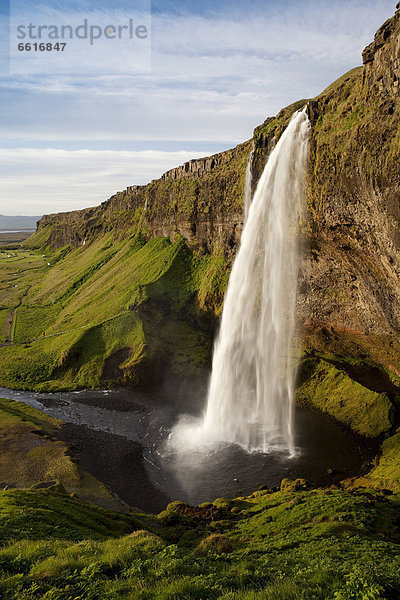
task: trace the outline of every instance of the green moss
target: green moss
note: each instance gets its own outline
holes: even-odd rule
[[[117,537],[129,532],[135,522],[132,518],[99,508],[50,490],[11,490],[0,492],[0,539],[3,544],[10,540],[69,540],[100,539]]]
[[[311,598],[318,599],[340,597],[379,597],[371,594],[378,590],[382,597],[395,597],[400,591],[400,574],[398,524],[399,496],[384,497],[375,491],[315,490],[310,492],[279,492],[245,499],[241,516],[220,522],[226,529],[210,535],[200,522],[195,528],[190,520],[176,524],[157,522],[148,515],[118,515],[90,507],[50,491],[32,492],[0,492],[0,539],[4,541],[0,551],[0,592],[5,600],[44,597],[72,600],[80,596],[92,600],[103,597],[154,600],[194,598],[216,600],[280,598],[287,600]],[[157,532],[145,531],[139,521],[150,523]],[[175,513],[176,503],[165,511]]]
[[[396,492],[400,492],[400,431],[394,434],[383,441],[381,449],[381,455],[375,459],[375,465],[372,469],[365,477],[357,478],[351,482],[353,486],[375,487],[380,489],[385,488]]]
[[[69,493],[76,494],[83,499],[110,508],[121,510],[122,506],[108,491],[103,484],[81,468],[71,457],[68,447],[64,442],[57,439],[57,432],[63,422],[51,418],[37,410],[22,403],[10,400],[0,399],[0,468],[2,487],[8,486],[12,488],[28,488],[39,484],[43,487],[59,488]]]
[[[58,314],[59,307],[55,306],[39,306],[35,307],[27,308],[22,307],[17,309],[15,313],[15,323],[14,328],[13,341],[19,343],[25,343],[29,340],[34,340],[42,336],[43,334],[54,321]]]
[[[277,141],[289,122],[295,111],[302,109],[307,104],[308,100],[306,99],[301,99],[291,104],[284,108],[277,114],[275,118],[268,118],[265,123],[255,129],[254,136],[256,143],[262,135],[267,137],[273,133]]]
[[[52,225],[48,225],[34,233],[24,241],[22,245],[24,248],[39,249],[47,245],[52,229]]]
[[[156,238],[148,242],[139,233],[113,244],[110,233],[76,249],[65,248],[53,252],[52,258],[42,257],[41,252],[20,251],[18,256],[4,262],[4,277],[20,261],[24,268],[15,277],[19,289],[30,289],[16,312],[15,327],[15,345],[2,349],[2,360],[0,364],[0,383],[6,387],[43,390],[72,389],[124,382],[145,383],[153,380],[161,364],[176,373],[195,374],[209,365],[214,315],[220,311],[227,274],[226,261],[221,257],[197,257],[180,238],[173,243],[167,238]],[[15,295],[3,298],[11,305],[16,302]],[[47,268],[47,260],[51,260],[52,268]]]
[[[227,536],[223,534],[219,534],[215,533],[208,536],[201,541],[199,545],[199,551],[204,553],[208,552],[218,554],[218,555],[230,553],[233,549],[231,540]]]
[[[338,420],[352,428],[356,432],[369,437],[375,437],[390,430],[392,426],[391,416],[393,411],[393,405],[386,394],[374,392],[351,379],[346,372],[320,359],[309,359],[303,361],[299,387],[296,394],[298,404],[310,404],[334,417]]]
[[[157,517],[160,522],[164,525],[169,526],[174,525],[172,526],[187,524],[191,521],[189,519],[181,514],[179,510],[183,505],[183,503],[179,501],[175,501],[168,504],[165,510],[159,513]]]

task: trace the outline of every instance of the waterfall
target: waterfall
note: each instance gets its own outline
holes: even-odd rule
[[[244,224],[247,220],[249,211],[252,198],[252,179],[253,175],[252,170],[252,164],[255,148],[254,150],[254,143],[247,164],[245,176],[244,197]]]
[[[268,160],[256,190],[242,235],[241,245],[233,266],[225,299],[220,330],[215,346],[207,406],[203,426],[205,438],[239,443],[249,449],[261,449],[265,452],[272,447],[286,447],[292,454],[294,450],[293,439],[292,413],[295,377],[295,371],[292,358],[295,327],[295,307],[299,254],[296,231],[300,217],[304,196],[304,178],[309,122],[305,111],[295,113]]]
[[[283,450],[294,454],[293,425],[293,406],[296,365],[294,341],[296,322],[295,318],[297,275],[300,256],[297,232],[305,197],[304,178],[308,146],[309,120],[304,110],[296,112],[270,155],[256,189],[242,233],[241,244],[233,265],[225,298],[219,334],[215,343],[207,406],[203,419],[197,425],[180,423],[171,434],[171,441],[179,448],[208,446],[220,442],[237,443],[249,450]]]

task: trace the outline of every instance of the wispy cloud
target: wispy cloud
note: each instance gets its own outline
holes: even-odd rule
[[[96,151],[88,150],[68,151],[56,149],[16,149],[12,150],[0,149],[0,214],[30,214],[35,215],[39,212],[55,212],[97,205],[117,191],[133,184],[144,184],[171,168],[204,153],[185,151],[170,152],[154,151]]]
[[[188,0],[170,2],[168,11],[163,10],[166,0],[157,0],[158,11],[152,17],[152,69],[150,74],[131,75],[128,64],[124,66],[125,73],[105,74],[102,65],[105,56],[100,52],[93,64],[90,76],[74,75],[15,77],[1,80],[0,113],[0,132],[7,147],[45,146],[95,148],[115,148],[119,141],[124,149],[131,142],[138,146],[168,149],[176,150],[178,142],[185,148],[196,148],[199,142],[213,150],[216,145],[228,147],[250,137],[255,126],[284,106],[300,98],[313,97],[344,72],[361,63],[361,51],[371,40],[375,31],[394,11],[394,0],[335,0],[329,3],[318,0],[290,1],[282,3],[271,0],[256,0],[251,4],[240,2],[198,3],[195,15]],[[115,189],[156,177],[165,168],[148,158],[145,168],[141,157],[131,154],[132,168],[127,172],[125,159],[121,152],[113,163],[121,161],[120,176],[116,167],[112,174],[102,167],[101,185],[90,175],[95,159],[87,163],[91,183],[86,182],[84,171],[70,160],[71,169],[76,167],[76,177],[69,194],[64,191],[51,197],[51,186],[43,188],[42,203],[53,210],[98,202]],[[8,183],[2,188],[8,198],[14,198],[11,187],[19,186],[22,198],[31,193],[28,176],[34,174],[28,164],[36,164],[33,154],[20,163],[19,175],[14,184],[11,179],[16,170],[9,170]],[[50,177],[53,169],[50,156],[38,153],[43,165],[48,161]],[[172,153],[167,156],[177,164],[186,160]],[[180,14],[177,6],[186,8]]]
[[[361,51],[382,21],[393,12],[393,0],[354,2],[340,2],[324,3],[308,0],[286,10],[273,8],[262,12],[249,9],[245,15],[218,14],[214,19],[188,14],[184,16],[157,14],[153,16],[152,32],[152,71],[150,75],[129,76],[129,64],[125,66],[126,75],[104,76],[103,64],[105,57],[100,53],[92,67],[92,76],[64,76],[21,78],[3,82],[2,133],[6,138],[68,139],[75,138],[165,140],[170,139],[223,141],[234,143],[249,136],[253,128],[268,115],[273,114],[282,106],[300,97],[311,97],[348,69],[360,63]]]

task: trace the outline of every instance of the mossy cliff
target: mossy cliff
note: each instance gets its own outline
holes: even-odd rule
[[[367,356],[398,372],[400,367],[400,348],[398,343],[400,324],[400,101],[399,89],[400,69],[400,9],[379,29],[373,43],[363,52],[364,66],[348,73],[309,104],[309,111],[313,126],[309,166],[309,252],[304,270],[302,306],[303,319],[314,346],[333,349],[342,353]]]
[[[116,238],[126,237],[137,231],[144,233],[148,239],[159,236],[163,237],[180,235],[199,253],[228,253],[235,250],[240,239],[242,223],[244,176],[252,143],[248,141],[231,150],[203,159],[193,160],[164,174],[161,178],[143,186],[130,186],[125,191],[119,192],[96,208],[44,216],[38,223],[38,232],[52,247],[61,247],[70,242],[76,246],[90,241],[100,234],[111,230]]]
[[[311,354],[306,353],[300,364],[297,390],[296,395],[298,405],[313,406],[322,411],[329,414],[363,436],[372,438],[387,434],[392,431],[398,419],[397,414],[400,389],[385,371],[366,363],[357,360],[327,355],[313,351]]]

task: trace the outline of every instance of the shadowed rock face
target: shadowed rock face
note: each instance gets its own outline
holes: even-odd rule
[[[301,226],[306,255],[299,284],[299,313],[304,327],[306,342],[310,346],[339,353],[371,358],[400,371],[400,242],[400,9],[379,29],[373,41],[363,52],[363,66],[350,71],[308,104],[308,114],[312,124],[308,176],[308,218]],[[223,153],[190,162],[170,171],[146,186],[133,186],[116,194],[97,208],[42,217],[38,225],[39,231],[49,225],[49,242],[57,248],[67,243],[81,245],[103,231],[113,230],[116,237],[124,237],[140,230],[148,237],[181,235],[197,253],[221,253],[233,257],[238,245],[242,228],[244,178],[247,161],[253,146],[253,188],[260,176],[274,140],[279,138],[294,111],[307,103],[303,100],[284,109],[274,118],[269,118],[254,131],[253,139]]]
[[[356,341],[368,355],[399,368],[399,347],[397,342],[400,325],[400,104],[398,84],[400,76],[400,10],[379,29],[372,44],[364,52],[364,66],[349,73],[327,89],[309,106],[313,128],[309,166],[309,221],[307,225],[308,251],[301,284],[300,309],[303,320],[315,341],[316,326],[333,328],[336,333],[319,342],[325,347],[340,346],[337,338],[342,336],[345,349],[348,345],[346,339],[349,333],[358,332],[363,335]]]

